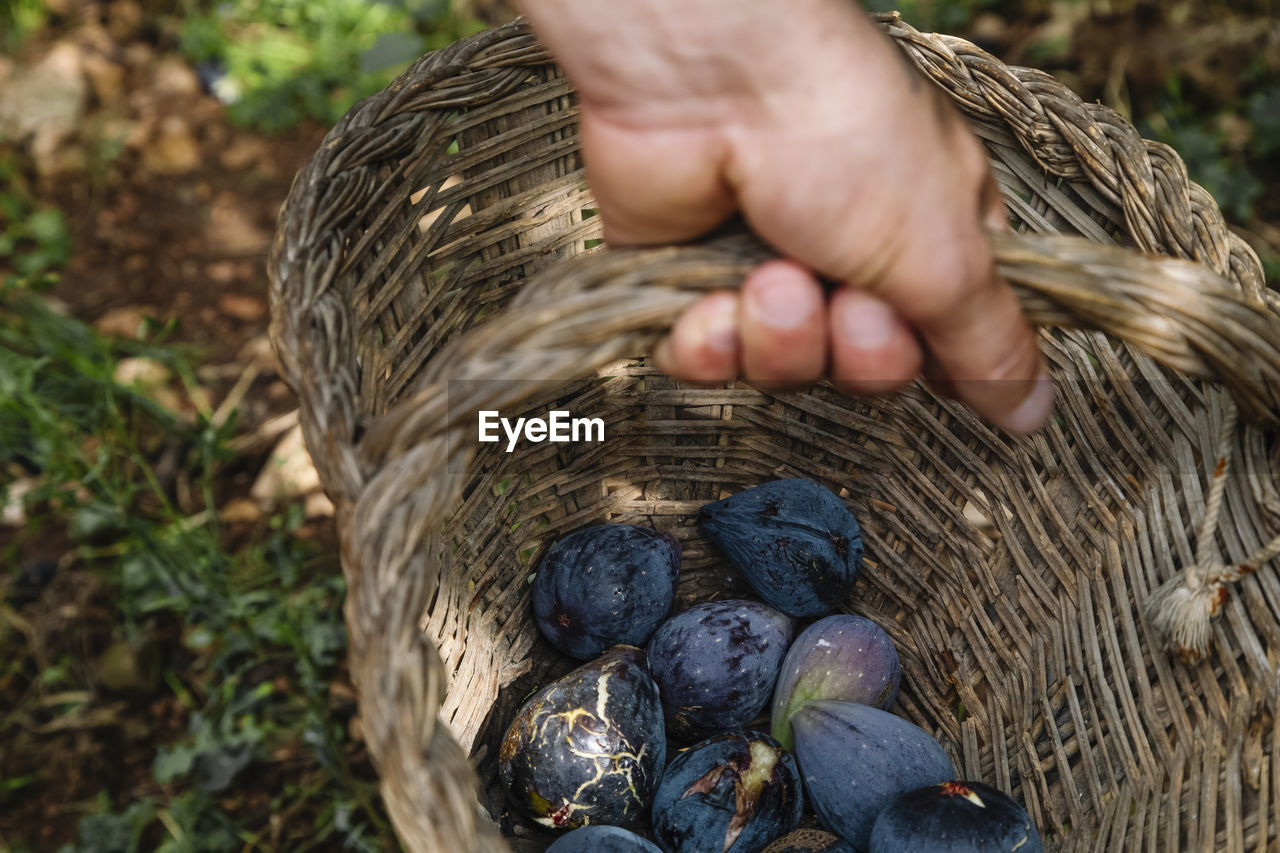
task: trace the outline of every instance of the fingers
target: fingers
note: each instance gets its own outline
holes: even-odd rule
[[[929,356],[923,370],[937,390],[966,403],[980,415],[1008,432],[1025,433],[1040,428],[1052,409],[1054,393],[1035,334],[1026,321],[1014,292],[997,272],[985,228],[1009,228],[1000,190],[975,139],[957,134],[955,156],[960,168],[974,177],[970,199],[976,199],[976,215],[962,216],[955,213],[963,207],[926,209],[917,212],[918,234],[928,235],[927,243],[919,239],[898,257],[883,293],[903,318],[917,329]]]
[[[655,364],[663,372],[674,378],[703,383],[721,382],[736,378],[739,374],[740,362],[740,347],[738,329],[738,298],[736,294],[724,292],[712,294],[702,299],[684,312],[673,327],[671,334],[661,341],[654,353]]]
[[[655,364],[669,376],[694,382],[719,382],[745,375],[756,383],[773,390],[811,383],[824,373],[827,357],[825,294],[813,275],[794,262],[777,260],[766,263],[752,273],[743,284],[740,294],[718,293],[702,299],[682,315],[667,338],[662,341],[655,352]]]
[[[611,121],[608,117],[584,108],[580,122],[581,149],[590,184],[600,212],[605,240],[612,245],[649,245],[684,242],[705,234],[730,217],[737,205],[721,174],[722,145],[708,131],[696,129],[647,128],[643,133]]]
[[[743,343],[743,373],[755,383],[774,390],[812,382],[825,372],[827,357],[827,326],[825,314],[825,294],[813,274],[794,261],[776,260],[763,264],[749,275],[742,287],[740,326]]]
[[[897,306],[907,319],[915,323],[935,365],[927,372],[942,376],[945,393],[960,399],[985,418],[1008,432],[1023,433],[1034,431],[1045,421],[1052,407],[1054,392],[1034,333],[1025,320],[1013,291],[995,272],[989,252],[971,243],[968,252],[951,263],[951,282],[934,290],[938,298],[930,305],[909,304]],[[933,270],[929,278],[935,282],[948,275],[944,270]],[[986,243],[985,238],[980,235],[972,239]]]
[[[838,388],[850,394],[877,394],[890,392],[906,386],[922,371],[923,353],[914,333],[888,304],[870,294],[848,289],[836,292],[832,297],[829,310],[832,359],[831,378]]]

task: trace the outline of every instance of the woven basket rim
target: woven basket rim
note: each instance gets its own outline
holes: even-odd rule
[[[300,395],[304,432],[327,493],[334,499],[349,586],[348,617],[355,657],[369,667],[359,675],[362,709],[398,695],[410,712],[370,715],[370,746],[384,776],[384,795],[403,840],[413,849],[440,849],[441,839],[471,850],[504,850],[505,844],[471,802],[476,781],[461,749],[435,717],[447,679],[435,650],[418,639],[413,603],[430,599],[436,582],[413,569],[426,530],[438,529],[456,506],[458,483],[399,477],[406,458],[443,458],[454,444],[443,428],[450,408],[440,386],[451,377],[486,377],[503,364],[501,352],[542,359],[540,373],[551,378],[574,375],[651,344],[702,290],[730,284],[762,256],[760,246],[733,235],[693,248],[604,253],[525,290],[523,307],[543,306],[536,321],[493,321],[478,337],[454,343],[427,367],[421,390],[374,420],[351,404],[360,391],[352,334],[359,323],[332,283],[346,274],[346,254],[363,245],[348,197],[365,193],[366,204],[379,199],[378,170],[413,154],[434,116],[515,95],[526,82],[520,71],[550,63],[525,25],[516,21],[424,57],[385,91],[361,102],[336,126],[295,184],[282,214],[271,256],[272,339],[289,382]],[[1256,383],[1256,416],[1278,412],[1277,300],[1266,289],[1256,254],[1227,228],[1208,193],[1188,181],[1184,165],[1168,147],[1142,141],[1124,119],[1101,105],[1085,104],[1047,74],[1005,66],[962,39],[918,33],[893,15],[876,19],[920,70],[940,86],[971,121],[1002,122],[1003,129],[984,125],[987,140],[1021,147],[1047,175],[1082,183],[1123,215],[1136,246],[1192,258],[1233,283],[1229,291],[1202,267],[1132,260],[1132,253],[1070,262],[1071,243],[1048,238],[995,237],[1010,278],[1040,278],[1028,308],[1054,324],[1114,322],[1120,330],[1170,352],[1174,363],[1192,352],[1206,363],[1180,362],[1189,374],[1221,372],[1239,383]],[[1132,272],[1135,292],[1145,293],[1148,316],[1116,315],[1113,303],[1087,294],[1072,303],[1070,284],[1081,276],[1122,281]],[[413,791],[446,791],[450,805],[428,822],[411,809]],[[417,532],[385,536],[387,524],[412,495]],[[606,318],[626,312],[615,328],[600,318],[594,337],[616,328],[617,339],[607,346],[581,330],[581,317]],[[1180,286],[1151,295],[1152,268]],[[636,285],[661,269],[667,286],[642,292]],[[373,651],[391,647],[404,656],[393,665],[378,663]],[[486,399],[494,408],[529,392],[521,387]],[[555,352],[546,342],[567,335],[578,347]],[[1184,342],[1170,347],[1174,312]],[[1188,291],[1204,296],[1187,307]],[[648,272],[631,273],[639,260]]]

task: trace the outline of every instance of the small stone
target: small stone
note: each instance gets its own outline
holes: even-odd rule
[[[151,66],[155,59],[155,51],[151,46],[141,41],[136,41],[126,45],[123,54],[126,65],[138,69]]]
[[[321,491],[316,491],[306,496],[304,509],[307,519],[322,517],[332,517],[334,514],[334,506],[328,497]]]
[[[212,281],[224,284],[231,282],[236,278],[237,266],[233,261],[217,261],[209,264],[205,270],[205,275]]]
[[[136,385],[144,389],[152,389],[160,387],[167,383],[172,375],[168,367],[158,360],[144,357],[130,357],[119,360],[112,378],[121,385]]]
[[[278,380],[271,383],[267,388],[265,394],[268,399],[274,402],[280,402],[292,399],[294,395],[293,390],[283,381]]]
[[[84,70],[94,95],[102,105],[114,105],[123,100],[125,92],[125,67],[96,52],[86,52],[84,56]]]
[[[1008,24],[1002,16],[991,12],[983,12],[975,17],[970,27],[970,37],[977,43],[995,46],[1006,44],[1008,35]]]
[[[271,165],[268,160],[266,144],[261,140],[250,136],[242,136],[237,137],[220,155],[220,161],[225,168],[232,171],[237,171],[252,166],[264,167]]]
[[[261,503],[288,499],[320,489],[319,475],[305,446],[301,426],[295,426],[278,442],[250,491],[250,496]]]
[[[196,96],[201,94],[201,86],[195,71],[183,60],[176,56],[165,56],[156,64],[153,74],[153,87],[158,93],[188,96]]]
[[[88,0],[45,0],[44,4],[46,8],[51,14],[63,18],[68,18],[76,14],[86,6],[88,5]]]
[[[159,124],[157,135],[143,151],[143,164],[146,169],[158,175],[179,175],[193,170],[201,164],[201,157],[199,145],[187,122],[181,116],[171,115],[165,117]]]
[[[276,354],[268,336],[263,333],[252,338],[243,345],[237,354],[238,362],[245,364],[254,364],[266,369],[274,369],[276,362]]]
[[[84,110],[88,92],[80,48],[68,41],[57,43],[40,62],[28,70],[17,70],[0,90],[0,137],[27,141],[38,170],[43,174],[54,174],[58,149],[75,133]]]
[[[262,510],[257,502],[244,498],[236,498],[227,502],[219,513],[219,520],[225,523],[252,523],[258,521],[262,515]]]
[[[228,293],[219,298],[219,310],[225,315],[247,322],[259,320],[267,314],[267,306],[264,300],[257,297],[238,294]]]
[[[113,0],[107,5],[108,9],[107,28],[111,35],[119,42],[126,42],[133,41],[139,32],[144,19],[143,11],[139,3],[134,0]]]
[[[247,255],[266,251],[272,240],[272,231],[259,225],[257,221],[257,211],[249,206],[244,199],[233,194],[223,192],[215,198],[209,208],[209,221],[204,233],[207,247],[210,252]]]
[[[143,306],[127,306],[109,310],[100,317],[93,324],[96,331],[104,335],[128,339],[137,338],[144,327],[146,318],[155,314],[154,309]]]
[[[21,528],[26,525],[27,517],[23,501],[24,497],[35,489],[37,484],[35,480],[28,478],[18,478],[8,484],[7,492],[4,496],[4,503],[0,510],[0,527]]]
[[[148,687],[148,679],[140,653],[141,649],[127,641],[122,640],[112,644],[96,660],[94,666],[94,681],[98,685],[112,691],[118,691]]]

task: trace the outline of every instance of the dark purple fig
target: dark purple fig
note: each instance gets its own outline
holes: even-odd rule
[[[773,739],[761,733],[728,733],[704,741],[679,754],[666,769],[654,798],[652,818],[654,836],[666,853],[757,853],[774,838],[797,827],[803,806],[800,782],[794,758]]]
[[[796,829],[769,844],[761,853],[856,853],[855,848],[848,842],[828,832],[814,829]]]
[[[916,789],[900,795],[876,817],[870,836],[870,853],[919,853],[924,850],[946,853],[1040,853],[1043,848],[1036,827],[1023,807],[1005,793],[982,783],[966,781],[949,781]]]
[[[590,825],[572,831],[562,836],[549,846],[544,853],[662,853],[661,849],[652,842],[626,829],[614,826],[598,825]]]
[[[902,718],[868,705],[832,700],[818,700],[805,705],[792,716],[796,757],[802,772],[807,795],[823,827],[849,841],[860,850],[866,848],[873,823],[881,810],[903,793],[925,785],[935,784],[954,778],[955,770],[949,757],[929,733]]]
[[[682,736],[707,734],[742,727],[764,710],[774,690],[780,666],[793,635],[794,619],[759,601],[729,600],[696,604],[669,619],[654,634],[647,648],[648,667],[658,687],[670,730]]]
[[[666,759],[666,739],[658,691],[645,666],[641,649],[619,645],[538,691],[523,704],[507,731],[499,750],[499,775],[512,801],[541,825],[553,828],[575,828],[589,824],[625,825],[639,818],[649,806]]]
[[[791,715],[808,701],[832,699],[855,702],[887,710],[897,697],[902,669],[893,642],[884,630],[870,620],[855,615],[837,614],[819,620],[804,630],[791,645],[782,664],[771,707],[772,735],[788,749],[795,747],[790,722]]]
[[[588,660],[616,643],[643,646],[671,609],[680,569],[681,549],[676,539],[644,527],[622,524],[608,524],[582,529],[566,535],[549,549],[541,561],[533,583],[532,597],[535,620],[540,630],[556,648],[580,660]]]
[[[700,508],[697,519],[703,532],[745,576],[757,594],[772,606],[799,619],[830,614],[848,599],[860,571],[863,549],[858,522],[836,495],[814,482],[801,479],[786,479],[768,482]]]

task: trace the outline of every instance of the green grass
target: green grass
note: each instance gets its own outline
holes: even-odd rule
[[[0,147],[0,285],[16,286],[21,281],[47,283],[70,260],[72,244],[64,214],[56,208],[38,202],[25,179],[22,159],[9,147]]]
[[[480,23],[455,13],[447,0],[399,0],[395,2],[366,2],[362,0],[234,0],[209,4],[189,2],[181,37],[183,49],[192,59],[220,69],[226,74],[214,89],[229,105],[228,116],[235,122],[265,130],[283,129],[308,118],[335,123],[357,99],[381,90],[414,59],[480,28]]]
[[[151,775],[165,797],[110,801],[105,791],[99,808],[81,819],[80,844],[63,848],[69,853],[133,850],[302,849],[327,842],[358,850],[382,849],[371,839],[390,836],[371,781],[352,769],[347,731],[331,708],[329,683],[339,677],[347,643],[341,610],[344,588],[336,562],[294,535],[303,522],[301,505],[293,504],[234,543],[215,512],[224,468],[236,460],[226,443],[236,434],[234,417],[219,425],[200,414],[172,412],[139,388],[121,386],[112,376],[121,357],[147,357],[165,364],[175,376],[194,382],[193,354],[164,343],[161,327],[138,341],[106,341],[82,323],[54,312],[33,292],[10,284],[0,300],[0,467],[9,483],[25,473],[37,484],[24,498],[28,528],[2,557],[14,566],[25,541],[66,538],[70,567],[95,574],[110,592],[111,635],[97,641],[123,651],[113,667],[125,675],[109,678],[101,657],[95,666],[37,666],[37,655],[21,632],[0,632],[0,659],[9,661],[3,680],[15,698],[14,712],[0,715],[0,741],[18,742],[18,716],[46,713],[50,693],[81,695],[81,706],[107,705],[125,687],[178,698],[191,720],[185,736],[156,746]],[[273,766],[277,781],[268,810],[234,804],[247,775]],[[17,809],[40,793],[40,780],[18,777],[0,783],[0,810]],[[159,471],[155,460],[178,447],[189,499],[181,499],[173,477]],[[266,829],[272,815],[294,816],[290,843],[276,849]],[[182,661],[182,666],[148,666],[156,658]],[[154,656],[130,650],[164,649]]]

